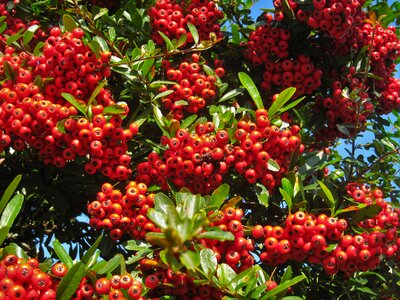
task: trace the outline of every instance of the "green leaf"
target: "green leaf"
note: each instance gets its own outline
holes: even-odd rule
[[[285,282],[286,281],[291,279],[292,277],[292,267],[289,265],[285,271],[285,272],[281,278],[281,283]]]
[[[281,114],[282,113],[291,109],[295,107],[306,98],[305,97],[304,95],[303,97],[299,98],[285,106],[280,109]]]
[[[154,198],[154,205],[155,210],[162,213],[166,215],[172,210],[175,210],[175,206],[171,199],[166,195],[162,193],[157,193]]]
[[[138,251],[146,249],[148,249],[152,246],[150,244],[143,241],[137,240],[130,240],[127,242],[127,246],[124,248],[127,250],[134,251]]]
[[[224,263],[223,263],[219,265],[217,269],[217,278],[219,279],[222,288],[227,287],[231,282],[237,275],[233,269],[228,265]]]
[[[280,168],[279,164],[274,160],[270,158],[267,163],[268,163],[268,170],[275,172],[279,172]]]
[[[193,270],[197,268],[200,264],[200,258],[198,254],[198,253],[192,251],[188,251],[183,253],[180,255],[180,260],[183,265],[189,270]]]
[[[277,112],[288,102],[295,93],[296,92],[296,88],[292,87],[286,89],[279,94],[276,99],[272,104],[268,111],[268,116],[271,120]]]
[[[74,264],[72,259],[64,248],[58,240],[54,240],[52,244],[53,246],[54,251],[55,251],[57,256],[60,260],[63,263],[70,269],[73,265]]]
[[[95,253],[103,237],[103,235],[100,235],[96,240],[93,245],[89,248],[83,256],[82,258],[82,262],[85,264],[87,264],[91,258]]]
[[[11,243],[11,244],[3,249],[3,253],[4,255],[9,254],[13,254],[20,258],[22,258],[26,260],[29,258],[28,256],[23,249],[16,244],[15,243]]]
[[[220,230],[204,231],[196,237],[201,239],[204,238],[216,240],[223,241],[227,240],[232,241],[235,239],[234,235],[230,232],[221,230],[219,229]]]
[[[170,136],[168,130],[166,130],[166,127],[164,121],[164,117],[162,114],[161,110],[155,105],[153,105],[153,112],[154,118],[158,126],[167,137],[169,137]]]
[[[3,63],[4,71],[7,79],[8,79],[14,82],[16,81],[17,76],[14,70],[9,62],[5,60]]]
[[[148,210],[147,214],[148,218],[152,221],[159,227],[163,229],[165,229],[168,227],[167,218],[168,215],[151,208],[151,209]]]
[[[211,202],[210,200],[209,206],[220,208],[222,204],[226,201],[229,195],[229,192],[230,188],[228,184],[225,183],[221,185],[216,189],[214,190],[211,196]]]
[[[85,271],[86,267],[84,263],[80,262],[79,262],[71,267],[67,273],[60,282],[57,289],[56,294],[56,299],[61,300],[67,300],[71,299],[76,290],[79,286],[82,279],[85,275]]]
[[[116,254],[115,256],[108,261],[104,267],[97,271],[97,274],[107,274],[113,272],[121,263],[124,258],[123,257],[121,254]]]
[[[285,190],[291,198],[292,197],[294,196],[294,188],[291,182],[288,178],[283,178],[281,182],[283,190]]]
[[[107,80],[102,80],[93,91],[88,101],[88,106],[92,105],[93,101],[95,100],[97,96],[103,88],[107,83]]]
[[[76,100],[74,96],[68,93],[61,93],[61,96],[76,108],[86,117],[87,117],[86,110],[86,108],[80,103]]]
[[[110,26],[112,27],[109,27],[108,32],[109,38],[111,42],[114,42],[116,36],[116,32],[114,27]]]
[[[283,291],[287,290],[287,288],[300,282],[305,279],[306,279],[306,277],[303,273],[302,275],[297,276],[290,280],[283,282],[273,289],[267,292],[261,299],[270,299],[274,296],[278,294]]]
[[[187,26],[189,30],[192,35],[194,43],[197,44],[198,44],[199,40],[199,35],[197,29],[193,24],[189,23],[187,23]]]
[[[65,123],[67,119],[62,119],[64,120],[58,121],[56,126],[58,131],[64,134],[66,134],[67,133],[65,129]]]
[[[0,228],[0,246],[1,246],[5,239],[6,239],[10,229],[9,227],[4,227]]]
[[[147,75],[154,64],[155,59],[153,58],[151,59],[147,59],[145,60],[141,69],[142,76],[147,76]]]
[[[300,300],[304,299],[304,298],[297,296],[287,296],[281,299],[282,300]]]
[[[260,109],[264,108],[264,107],[261,96],[255,84],[251,78],[250,76],[243,72],[239,72],[238,76],[240,81],[242,84],[246,89],[250,95],[254,102],[257,108]]]
[[[98,42],[102,51],[109,51],[109,48],[107,43],[103,38],[99,36],[96,36],[92,39]]]
[[[7,38],[6,43],[7,47],[8,46],[15,42],[22,37],[22,34],[20,32],[24,31],[22,30],[20,30],[19,33],[14,34]]]
[[[266,207],[270,206],[269,205],[269,193],[267,189],[264,185],[260,183],[256,183],[255,186],[254,185],[256,195],[259,202],[261,204]]]
[[[223,95],[217,102],[218,103],[220,103],[233,98],[239,95],[244,94],[242,93],[246,90],[243,88],[237,88],[235,89],[230,91]]]
[[[115,104],[116,105],[111,105],[104,108],[103,113],[105,115],[120,115],[124,113],[125,111],[123,107],[121,105]]]
[[[187,34],[182,34],[179,38],[176,43],[176,48],[178,48],[185,44],[186,40],[187,42],[187,36],[188,38]]]
[[[192,115],[188,117],[182,121],[180,127],[183,128],[187,128],[196,120],[197,116],[198,115]]]
[[[174,92],[173,90],[167,90],[165,91],[160,93],[154,96],[155,97],[151,100],[154,101],[155,101],[161,98],[162,98],[166,97]]]
[[[101,48],[99,43],[97,41],[93,40],[88,43],[89,48],[93,51],[93,52],[96,56],[98,59],[100,56]]]
[[[44,48],[45,43],[44,42],[40,42],[38,43],[37,43],[33,51],[34,56],[40,56],[43,46]]]
[[[9,201],[4,210],[2,213],[0,220],[0,228],[2,227],[6,227],[11,228],[14,221],[17,216],[21,210],[24,199],[24,196],[21,194],[17,194],[19,195],[16,195]]]
[[[379,205],[377,204],[373,204],[363,208],[361,208],[351,215],[351,219],[353,223],[359,222],[363,220],[371,218],[376,216],[382,209],[383,208]]]
[[[332,193],[324,183],[318,180],[318,184],[319,184],[321,188],[323,193],[322,192],[321,196],[325,201],[333,214],[335,210],[336,202],[334,198]]]
[[[23,35],[23,42],[24,44],[28,44],[32,39],[34,36],[35,31],[40,27],[40,26],[36,24],[31,26],[30,26]]]
[[[202,268],[206,275],[207,273],[208,278],[211,278],[214,273],[217,269],[217,259],[215,253],[210,249],[202,249],[200,252],[200,264]]]
[[[290,212],[292,207],[293,201],[292,203],[292,198],[284,189],[280,188],[279,189],[279,190],[282,196],[288,207],[288,211]]]
[[[64,14],[62,18],[62,20],[65,30],[70,32],[74,29],[78,27],[78,25],[75,21],[70,15],[66,14]]]
[[[172,52],[174,50],[174,46],[172,42],[165,34],[160,31],[158,31],[158,32],[165,42],[166,44],[167,52]]]
[[[22,178],[22,175],[17,175],[13,180],[8,186],[5,191],[0,201],[0,214],[4,209],[4,208],[14,193]]]

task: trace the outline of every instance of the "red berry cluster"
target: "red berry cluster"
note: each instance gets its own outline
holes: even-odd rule
[[[312,263],[322,263],[323,259],[329,254],[326,250],[329,241],[336,242],[339,240],[342,234],[347,227],[347,221],[343,219],[338,220],[334,218],[322,214],[317,217],[311,214],[307,214],[300,211],[287,216],[285,227],[268,225],[263,227],[259,225],[255,226],[252,233],[254,238],[259,239],[264,238],[264,250],[260,255],[260,259],[267,264],[274,265],[282,264],[289,260],[303,261],[307,260]]]
[[[198,54],[192,54],[190,58],[184,60],[176,67],[172,67],[169,61],[165,60],[163,61],[162,66],[165,71],[165,75],[168,80],[179,82],[172,86],[173,93],[170,94],[162,99],[163,107],[172,112],[175,119],[180,120],[183,118],[185,110],[186,111],[192,114],[196,114],[215,98],[218,91],[216,84],[216,77],[212,75],[207,75],[204,71]],[[217,76],[222,77],[225,73],[220,60],[216,60],[215,63],[216,68],[215,72]],[[160,92],[165,92],[168,88],[165,85],[160,88]]]
[[[291,155],[297,151],[302,151],[303,146],[301,145],[298,126],[282,129],[270,123],[266,109],[256,110],[256,123],[242,120],[232,128],[234,143],[230,143],[230,138],[227,130],[220,129],[216,130],[212,122],[196,125],[195,132],[191,133],[186,129],[181,129],[176,132],[175,137],[170,138],[162,137],[162,143],[168,147],[161,157],[156,152],[149,154],[147,162],[140,163],[137,167],[137,181],[146,183],[148,185],[155,183],[159,184],[164,190],[168,189],[167,179],[171,181],[177,188],[188,187],[193,193],[209,194],[222,183],[225,175],[230,173],[229,169],[233,169],[244,177],[249,183],[253,184],[258,181],[262,183],[271,191],[279,184],[282,177],[288,171]],[[274,160],[280,167],[279,171],[271,171],[269,165],[270,158]]]
[[[337,137],[347,137],[345,133],[339,131],[337,124],[351,125],[346,127],[350,135],[356,133],[366,122],[368,116],[374,112],[374,105],[369,100],[369,96],[367,92],[361,91],[358,94],[360,101],[353,101],[345,90],[348,86],[353,90],[361,87],[362,83],[358,78],[354,77],[354,68],[350,68],[346,78],[350,83],[345,81],[343,86],[342,81],[337,80],[332,83],[330,95],[325,97],[318,95],[314,98],[316,103],[316,110],[324,109],[325,113],[326,125],[315,135],[321,140],[331,140]]]
[[[310,27],[318,32],[326,35],[330,38],[334,39],[336,44],[346,44],[346,39],[352,35],[354,28],[360,20],[360,16],[364,17],[363,12],[361,11],[364,0],[356,0],[352,1],[342,0],[335,1],[331,0],[313,0],[311,5],[297,1],[289,1],[289,4],[293,10],[298,21],[305,23]],[[278,10],[283,8],[281,0],[275,0],[274,5]]]
[[[382,209],[376,216],[363,220],[358,224],[363,228],[373,229],[372,233],[379,235],[380,245],[382,247],[382,251],[387,257],[391,257],[396,254],[400,255],[400,248],[399,240],[395,241],[398,238],[397,231],[400,224],[399,217],[400,213],[400,209],[393,208],[392,205],[385,201],[383,192],[378,188],[373,189],[369,186],[365,184],[349,183],[346,188],[348,193],[355,201],[369,205],[375,204],[379,205]],[[368,232],[366,235],[370,235]]]
[[[291,39],[292,35],[291,31],[288,29],[278,27],[274,27],[270,22],[262,26],[256,28],[250,35],[244,54],[245,58],[251,61],[255,65],[260,65],[275,61],[277,58],[281,59],[285,59],[289,57],[289,53],[288,49],[289,45],[289,40]]]
[[[213,250],[219,263],[225,263],[232,267],[236,272],[240,272],[254,265],[254,257],[250,252],[254,250],[254,241],[250,238],[246,238],[244,234],[244,228],[242,223],[243,213],[242,209],[237,209],[233,207],[227,207],[222,211],[214,211],[210,216],[211,221],[209,225],[211,227],[217,227],[221,230],[231,232],[235,237],[234,241],[223,241],[204,239],[200,241],[204,246]]]
[[[7,28],[4,31],[0,36],[0,40],[3,42],[0,42],[0,51],[4,52],[5,48],[6,48],[5,43],[8,38],[16,34],[21,30],[25,30],[34,25],[39,25],[38,21],[34,20],[27,23],[23,20],[19,18],[15,18],[11,12],[7,10],[7,4],[9,1],[2,0],[0,3],[0,16],[4,16],[7,18],[3,21],[7,24]],[[39,28],[35,32],[32,42],[35,43],[41,40],[45,36],[45,32]]]
[[[134,278],[129,274],[128,273],[121,275],[114,275],[110,278],[105,278],[105,277],[97,279],[93,285],[92,281],[85,277],[82,279],[78,288],[72,298],[72,299],[76,300],[91,299],[104,299],[108,296],[108,299],[141,299],[139,300],[146,299],[141,296],[142,292],[142,283]]]
[[[0,262],[0,299],[39,299],[48,300],[56,298],[56,292],[59,281],[67,272],[67,267],[61,263],[56,263],[51,270],[51,277],[49,274],[42,272],[39,266],[39,262],[35,259],[31,258],[25,261],[14,255],[6,255]]]
[[[286,59],[278,61],[267,61],[265,64],[265,70],[263,74],[263,80],[260,87],[264,90],[280,91],[289,87],[295,87],[296,89],[295,97],[302,95],[311,95],[321,86],[322,72],[321,70],[315,67],[309,56],[302,54],[294,59]]]
[[[393,25],[386,28],[383,27],[378,23],[374,28],[370,23],[366,22],[361,26],[359,27],[355,35],[357,50],[367,46],[372,47],[370,64],[371,68],[370,72],[381,78],[378,79],[370,79],[373,83],[379,93],[383,93],[382,97],[378,97],[379,107],[378,112],[383,113],[388,113],[392,110],[400,106],[400,97],[399,99],[400,89],[398,79],[393,78],[391,75],[395,69],[395,62],[400,55],[400,41],[396,34],[396,29]],[[373,95],[369,95],[374,99],[377,98]]]
[[[145,294],[152,299],[156,299],[165,295],[171,295],[177,297],[177,299],[190,300],[194,299],[199,300],[205,299],[216,300],[222,299],[223,294],[220,290],[208,285],[201,285],[194,283],[193,279],[188,274],[180,272],[175,273],[170,269],[153,268],[154,263],[157,264],[157,261],[147,259],[143,259],[140,263],[140,267],[144,275],[144,284],[149,290],[148,294]],[[150,260],[152,264],[148,264]]]
[[[61,33],[60,28],[55,27],[50,30],[50,35],[46,40],[43,49],[43,55],[37,56],[31,55],[24,52],[17,53],[13,47],[6,47],[5,55],[0,58],[0,77],[7,77],[0,92],[0,152],[10,145],[17,151],[22,150],[27,146],[37,150],[41,159],[47,164],[52,164],[58,167],[64,167],[68,161],[72,161],[78,156],[84,157],[89,155],[89,160],[85,165],[85,171],[91,175],[98,171],[113,179],[126,180],[132,172],[129,167],[130,158],[126,153],[128,148],[127,144],[138,131],[137,125],[133,124],[127,129],[122,128],[122,119],[120,115],[109,116],[104,109],[115,104],[110,91],[103,87],[90,105],[91,117],[78,117],[77,108],[73,106],[60,95],[65,92],[73,95],[82,106],[86,107],[91,95],[101,80],[111,75],[108,63],[112,54],[106,51],[98,58],[82,40],[84,33],[82,29],[76,28],[71,32]],[[123,114],[128,114],[128,106],[120,105],[124,110]],[[45,80],[51,78],[50,84]]]
[[[109,231],[113,240],[120,240],[124,234],[128,234],[135,239],[144,239],[146,232],[156,232],[160,230],[147,218],[147,211],[154,206],[154,194],[147,192],[147,186],[142,183],[137,183],[131,180],[126,186],[124,195],[120,190],[116,189],[109,183],[103,183],[101,191],[97,193],[97,199],[88,205],[88,212],[90,216],[90,225],[94,228]]]
[[[112,53],[104,51],[98,59],[95,54],[82,40],[84,36],[84,31],[80,28],[76,28],[69,32],[62,34],[60,28],[55,27],[50,30],[50,35],[46,40],[43,49],[43,55],[37,57],[31,56],[27,64],[32,67],[32,75],[35,77],[39,75],[43,78],[54,78],[54,82],[50,83],[45,86],[45,96],[55,103],[65,104],[66,100],[62,98],[61,93],[65,92],[73,95],[76,99],[81,100],[86,103],[93,91],[101,80],[111,75],[111,70],[108,64]],[[116,104],[109,93],[102,93],[96,100],[98,104],[106,106]]]
[[[210,33],[215,34],[217,38],[223,37],[218,24],[218,20],[223,18],[223,14],[214,1],[205,0],[193,0],[184,2],[172,0],[157,0],[156,5],[150,8],[148,12],[150,19],[153,32],[152,38],[158,45],[162,45],[164,41],[160,34],[157,32],[161,32],[171,39],[178,39],[183,35],[187,35],[187,43],[193,43],[193,38],[187,24],[189,23],[194,25],[198,31],[200,40],[210,40]]]

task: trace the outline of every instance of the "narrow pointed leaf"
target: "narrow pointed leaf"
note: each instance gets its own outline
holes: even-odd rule
[[[80,262],[78,262],[78,263],[72,266],[72,267],[59,283],[56,294],[56,299],[61,300],[67,300],[71,299],[76,290],[79,286],[80,283],[82,279],[85,275],[85,271],[86,267],[84,263]]]
[[[80,103],[77,100],[74,96],[68,93],[61,93],[62,97],[66,100],[76,108],[85,116],[87,116],[86,112],[86,108]]]
[[[92,256],[94,256],[95,253],[98,248],[99,245],[101,241],[103,236],[101,234],[94,243],[87,251],[82,258],[82,262],[85,264],[87,264]]]
[[[246,89],[250,95],[254,102],[257,108],[260,109],[264,108],[264,107],[261,96],[255,84],[251,78],[250,76],[243,72],[238,73],[239,79],[242,84]]]
[[[1,198],[0,203],[0,214],[11,198],[20,182],[22,178],[22,175],[17,175],[10,184],[9,184]]]
[[[277,112],[288,102],[295,93],[296,92],[296,88],[291,87],[286,89],[279,94],[276,99],[271,106],[268,111],[268,116],[271,120]]]
[[[73,265],[74,264],[72,259],[69,255],[65,249],[58,240],[54,240],[52,244],[53,246],[54,251],[55,251],[57,256],[60,260],[63,263],[70,269]]]
[[[199,35],[197,29],[193,24],[189,23],[187,23],[188,28],[191,34],[192,34],[193,40],[195,44],[198,44],[199,40]]]

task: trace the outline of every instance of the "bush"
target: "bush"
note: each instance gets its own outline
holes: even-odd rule
[[[394,77],[400,54],[398,23],[399,6],[396,2],[331,0],[297,1],[275,1],[256,18],[251,1],[171,0],[143,1],[10,1],[0,0],[0,104],[0,172],[3,195],[0,201],[0,299],[314,299],[353,298],[394,299],[398,297],[400,245],[399,230],[400,79]]]

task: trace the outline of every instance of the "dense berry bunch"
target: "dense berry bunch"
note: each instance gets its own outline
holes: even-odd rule
[[[321,70],[315,67],[309,56],[304,55],[300,55],[294,59],[287,59],[275,61],[269,61],[265,62],[265,70],[263,74],[263,79],[261,83],[261,88],[266,91],[277,92],[289,87],[295,87],[296,89],[295,97],[303,95],[311,95],[321,86],[322,72]]]
[[[156,182],[164,189],[168,189],[167,180],[171,180],[174,185],[178,188],[186,187],[196,193],[209,194],[223,182],[225,176],[233,170],[244,177],[249,183],[253,184],[258,181],[262,183],[271,191],[279,184],[282,177],[287,173],[291,155],[297,151],[302,151],[298,126],[282,129],[270,123],[266,110],[257,110],[256,115],[256,123],[242,120],[232,128],[234,142],[230,144],[230,138],[227,130],[221,129],[215,130],[214,123],[198,124],[192,133],[185,129],[178,130],[173,138],[162,137],[162,143],[169,147],[161,156],[154,152],[149,155],[147,162],[140,163],[137,167],[137,181],[144,182],[149,185]],[[270,159],[275,160],[280,170],[271,170]]]
[[[187,24],[189,23],[195,26],[199,34],[200,40],[210,40],[210,33],[215,34],[217,38],[223,37],[218,24],[218,20],[223,18],[223,14],[221,10],[219,10],[215,2],[207,0],[205,1],[201,0],[185,1],[187,2],[172,0],[157,0],[156,5],[150,8],[148,12],[153,30],[152,38],[157,44],[161,45],[165,42],[158,32],[161,32],[170,39],[178,39],[183,35],[187,35],[187,43],[193,43],[193,38]]]
[[[114,275],[110,278],[103,277],[99,278],[94,282],[86,276],[81,280],[80,284],[72,298],[72,299],[76,300],[91,299],[106,299],[107,296],[109,300],[110,299],[147,299],[141,296],[142,292],[142,282],[135,279],[129,274],[128,273],[120,275]]]
[[[169,61],[164,60],[162,65],[165,70],[165,77],[169,80],[178,82],[172,86],[173,93],[170,94],[162,99],[163,107],[172,112],[175,119],[180,120],[182,119],[186,111],[192,114],[196,114],[214,99],[217,94],[216,77],[213,75],[207,75],[201,62],[199,54],[192,54],[190,58],[182,61],[177,67],[172,67]],[[222,62],[216,59],[216,73],[220,78],[226,73],[222,67]],[[163,92],[167,90],[167,86],[164,85],[160,88],[160,92]]]
[[[0,262],[0,299],[55,299],[57,287],[60,280],[67,272],[67,267],[61,263],[56,263],[51,270],[51,275],[44,272],[39,268],[39,262],[33,258],[26,260],[21,259],[14,255],[6,255]]]
[[[352,1],[342,0],[335,1],[327,0],[313,0],[311,7],[308,3],[304,3],[300,1],[289,1],[289,4],[293,10],[298,21],[305,23],[311,28],[328,37],[335,40],[336,46],[346,44],[347,38],[353,34],[354,29],[364,15],[361,9],[364,2],[364,0],[356,0]],[[278,10],[283,9],[283,1],[279,0],[274,1],[274,5]]]
[[[256,28],[250,35],[248,43],[246,45],[246,49],[244,53],[246,59],[249,59],[253,64],[258,65],[269,63],[274,61],[278,58],[281,59],[285,59],[289,57],[289,41],[292,35],[290,30],[288,29],[278,27],[274,27],[270,22],[266,24]]]
[[[131,157],[126,156],[127,144],[138,131],[137,125],[133,124],[127,129],[122,128],[122,116],[128,113],[127,105],[119,105],[120,115],[108,115],[106,108],[116,104],[112,97],[111,92],[105,88],[100,89],[97,94],[90,99],[99,82],[111,74],[108,64],[111,56],[109,52],[102,52],[98,59],[94,53],[82,40],[84,33],[82,29],[76,28],[71,32],[61,33],[60,28],[55,27],[50,30],[50,35],[45,41],[42,55],[36,56],[23,52],[17,53],[13,47],[5,48],[5,55],[0,58],[0,76],[6,79],[0,92],[0,151],[10,146],[19,151],[28,146],[38,151],[41,159],[47,164],[52,164],[58,167],[64,167],[68,161],[72,161],[77,157],[87,157],[88,161],[85,165],[85,171],[90,174],[99,172],[113,179],[126,180],[131,173],[129,166]],[[61,94],[68,93],[93,116],[80,116],[76,107],[71,105]]]
[[[228,206],[222,211],[214,211],[210,216],[211,221],[209,225],[211,227],[217,227],[221,230],[231,232],[235,237],[233,241],[223,241],[204,239],[200,241],[204,246],[213,250],[219,263],[225,263],[232,267],[237,272],[242,271],[254,265],[254,257],[250,252],[254,250],[254,242],[250,237],[245,237],[244,228],[242,223],[243,215],[243,210]]]
[[[101,191],[97,193],[97,199],[88,205],[88,212],[90,216],[90,225],[97,229],[102,229],[109,231],[113,240],[120,240],[125,233],[136,239],[144,239],[146,232],[156,232],[160,230],[147,217],[147,211],[154,206],[154,194],[147,192],[147,186],[142,183],[138,183],[131,181],[126,186],[124,194],[119,189],[114,189],[110,183],[103,183]]]
[[[108,64],[111,57],[111,53],[106,51],[102,53],[101,57],[97,58],[95,54],[82,40],[84,33],[83,29],[79,28],[72,29],[72,32],[66,32],[62,34],[60,28],[55,27],[50,30],[50,35],[46,40],[43,49],[43,55],[36,57],[32,56],[29,60],[27,64],[33,67],[32,74],[35,77],[39,75],[43,78],[54,78],[54,82],[50,83],[45,86],[45,96],[55,103],[63,104],[67,102],[61,95],[62,91],[71,94],[77,99],[86,103],[99,82],[111,75],[111,70]],[[109,93],[103,93],[96,99],[97,103],[106,106],[116,104]]]

